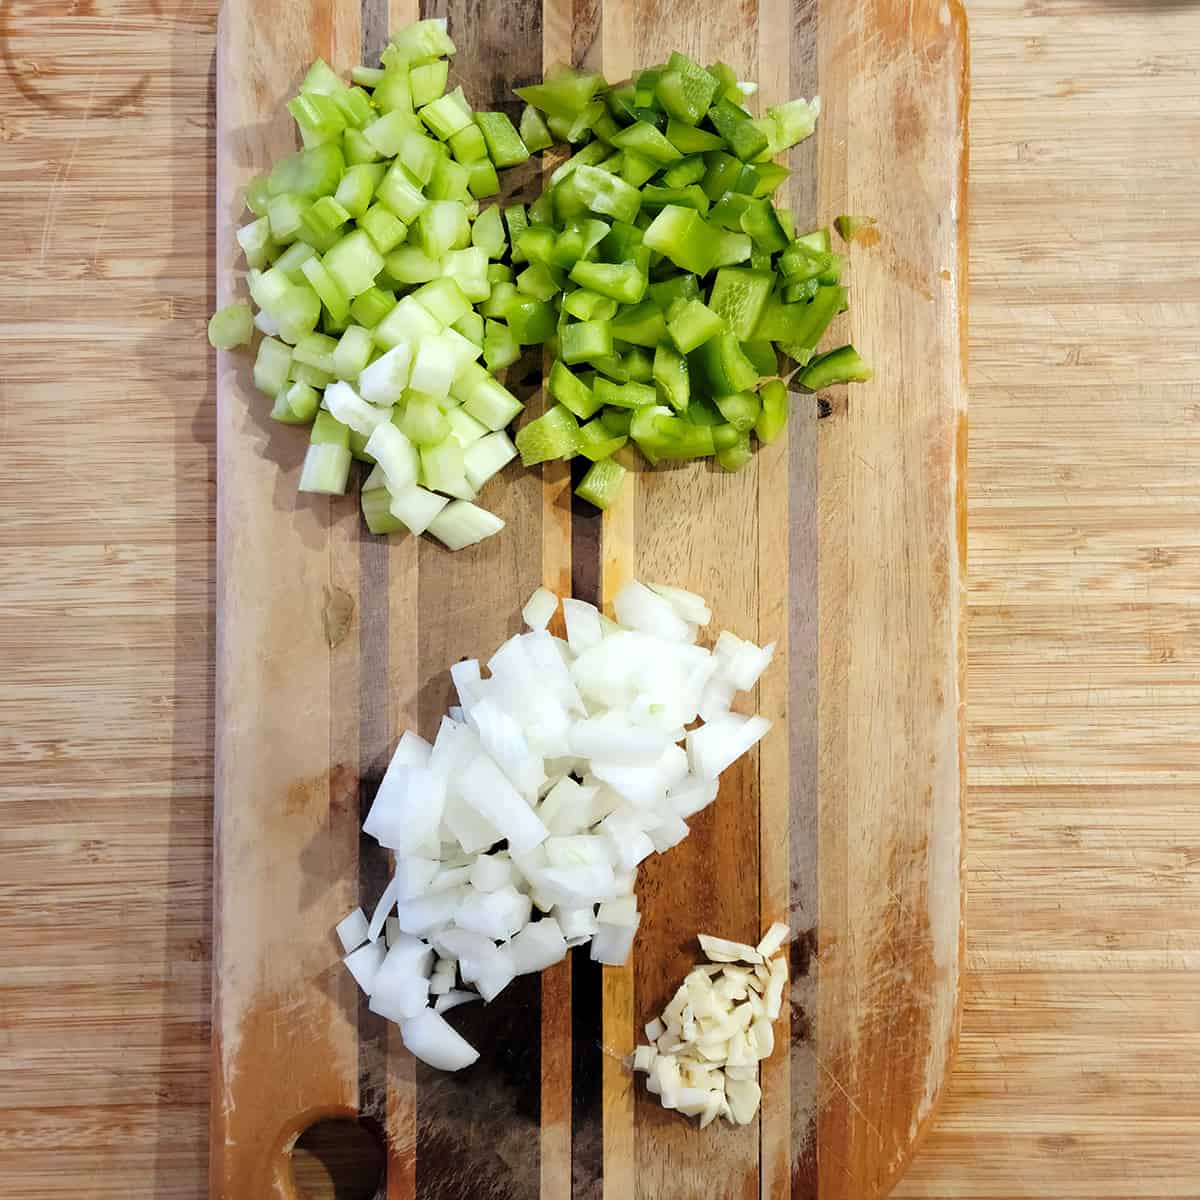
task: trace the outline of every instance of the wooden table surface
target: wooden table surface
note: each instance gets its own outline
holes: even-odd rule
[[[961,1054],[940,1124],[896,1194],[909,1200],[1111,1200],[1200,1196],[1200,578],[1200,303],[1195,162],[1200,139],[1200,7],[1180,0],[971,0],[973,55],[970,747],[968,961]],[[212,361],[202,336],[212,293],[213,56],[216,0],[5,0],[0,9],[0,513],[0,1198],[206,1197],[209,1026],[214,474]]]

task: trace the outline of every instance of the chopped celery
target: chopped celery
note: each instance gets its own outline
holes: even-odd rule
[[[467,412],[491,430],[499,430],[505,428],[523,408],[523,404],[497,380],[489,377],[477,384],[466,399],[464,405]]]
[[[370,331],[366,328],[358,325],[351,325],[342,333],[331,355],[333,373],[337,378],[349,381],[356,380],[367,366],[373,349],[373,342]]]
[[[450,427],[434,397],[418,392],[409,394],[398,426],[414,445],[421,447],[438,444],[450,436]]]
[[[493,514],[465,500],[455,500],[446,506],[427,526],[427,531],[452,550],[459,550],[478,543],[504,529],[505,522]]]
[[[350,315],[360,325],[372,329],[379,324],[396,305],[396,299],[394,294],[374,286],[359,295],[350,305]]]
[[[473,224],[471,234],[472,244],[483,249],[490,259],[500,259],[504,254],[507,244],[500,207],[495,205],[482,211]]]
[[[625,478],[626,470],[612,458],[604,458],[599,461],[593,462],[575,490],[575,494],[588,501],[601,510],[606,510],[611,507],[618,495]]]
[[[471,124],[473,115],[463,96],[461,87],[432,101],[420,109],[420,118],[440,140],[446,141],[453,135]]]
[[[285,385],[277,395],[270,414],[273,419],[286,424],[306,424],[312,421],[317,412],[320,401],[320,395],[316,389],[307,383],[292,382]]]
[[[401,221],[382,203],[372,204],[358,220],[359,227],[365,231],[377,250],[385,255],[401,243],[407,235],[407,226]]]
[[[337,495],[343,494],[347,484],[352,457],[349,447],[349,429],[337,421],[330,413],[318,410],[310,436],[310,444],[305,455],[298,487],[301,492]]]
[[[255,387],[273,398],[287,383],[292,362],[292,350],[288,346],[272,337],[264,337],[259,345],[253,372]]]
[[[489,318],[485,323],[484,336],[482,346],[484,360],[489,371],[499,371],[517,361],[521,355],[520,344],[508,326]]]
[[[485,435],[467,446],[464,452],[464,467],[469,485],[478,492],[487,482],[518,454],[517,448],[505,432],[497,431]]]
[[[408,75],[411,103],[414,108],[419,108],[443,95],[448,79],[449,63],[443,59],[436,60],[411,68]]]
[[[229,350],[249,343],[253,333],[253,316],[249,305],[244,302],[239,302],[230,305],[214,313],[208,324],[208,338],[211,345],[217,349]]]
[[[364,486],[360,496],[360,502],[365,523],[372,534],[383,535],[400,532],[407,526],[391,512],[392,497],[385,487],[381,486],[368,489]]]
[[[447,497],[438,495],[416,484],[392,492],[389,510],[392,516],[398,520],[414,535],[418,535],[426,530],[450,502]]]

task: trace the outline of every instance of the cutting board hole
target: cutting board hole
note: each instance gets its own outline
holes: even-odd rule
[[[378,1134],[361,1122],[350,1119],[324,1119],[308,1127],[297,1140],[291,1154],[292,1173],[297,1195],[302,1200],[370,1200],[378,1194],[384,1173],[385,1153]]]

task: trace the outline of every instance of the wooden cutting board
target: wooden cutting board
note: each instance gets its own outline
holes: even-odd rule
[[[304,433],[270,423],[244,355],[219,355],[217,841],[212,1195],[233,1200],[295,1196],[289,1153],[301,1132],[323,1117],[361,1117],[387,1144],[379,1196],[525,1198],[810,1197],[865,1200],[887,1193],[935,1111],[955,1043],[961,958],[961,750],[965,412],[963,351],[966,43],[962,11],[940,0],[738,0],[521,0],[500,4],[366,0],[226,0],[218,49],[218,302],[238,292],[239,187],[293,143],[284,102],[316,55],[342,68],[379,54],[388,30],[418,16],[447,16],[459,50],[452,72],[477,108],[499,106],[556,60],[588,64],[615,80],[677,48],[760,81],[764,102],[819,92],[825,105],[817,137],[794,152],[791,202],[802,227],[848,212],[876,215],[878,236],[848,250],[852,308],[843,328],[876,367],[874,384],[832,393],[828,417],[798,402],[788,435],[735,477],[705,468],[638,471],[605,521],[572,510],[569,471],[557,464],[538,474],[512,466],[483,499],[509,522],[502,536],[453,556],[428,540],[372,538],[361,526],[356,495],[332,501],[295,493]],[[644,918],[630,966],[602,971],[583,959],[516,982],[493,1005],[459,1009],[457,1024],[482,1050],[476,1067],[448,1077],[413,1063],[393,1030],[370,1014],[340,964],[332,925],[358,902],[374,903],[388,875],[382,852],[360,841],[359,825],[395,740],[406,727],[430,735],[449,701],[448,665],[487,652],[519,628],[519,607],[539,583],[605,602],[633,576],[679,584],[711,598],[715,626],[785,648],[752,700],[778,724],[760,750],[733,769],[684,844],[644,865],[638,887]],[[764,1106],[754,1125],[700,1131],[634,1087],[620,1061],[695,959],[698,929],[752,941],[775,918],[795,928],[790,1020],[763,1072]],[[537,360],[527,360],[509,376],[538,410]]]

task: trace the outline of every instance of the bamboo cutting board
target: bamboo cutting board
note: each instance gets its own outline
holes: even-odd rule
[[[961,945],[961,762],[964,413],[963,312],[966,38],[961,10],[940,0],[801,1],[527,0],[359,8],[357,0],[226,0],[218,49],[218,302],[234,297],[240,185],[293,143],[283,103],[316,55],[343,69],[380,51],[388,29],[419,16],[448,16],[459,51],[451,73],[477,108],[500,106],[551,63],[573,59],[617,79],[677,48],[761,81],[763,102],[819,92],[825,108],[817,137],[793,153],[792,204],[801,227],[855,211],[878,217],[878,237],[849,251],[850,336],[877,368],[874,384],[831,394],[827,419],[798,403],[788,435],[735,477],[704,468],[637,472],[604,523],[571,508],[567,468],[510,469],[483,499],[509,522],[502,536],[453,556],[428,540],[373,538],[361,527],[356,496],[333,500],[296,495],[304,435],[271,423],[244,356],[218,355],[218,694],[212,1195],[232,1200],[295,1196],[289,1152],[300,1133],[322,1117],[359,1116],[387,1145],[379,1197],[644,1198],[759,1196],[865,1200],[887,1193],[938,1104],[956,1036]],[[448,665],[462,656],[484,656],[519,627],[519,608],[538,583],[606,603],[623,580],[637,576],[693,588],[712,601],[715,626],[785,648],[759,688],[756,707],[777,721],[772,736],[722,780],[721,795],[678,848],[645,864],[638,885],[644,918],[630,966],[602,971],[579,957],[454,1015],[482,1055],[475,1068],[447,1077],[413,1063],[393,1030],[371,1015],[340,964],[332,925],[358,902],[374,903],[388,875],[383,853],[359,840],[359,824],[400,731],[432,732],[449,701]],[[620,1061],[695,959],[698,929],[750,941],[777,917],[794,927],[791,1026],[763,1070],[763,1113],[752,1126],[699,1131],[633,1086]],[[540,405],[536,360],[510,372],[510,385]]]

